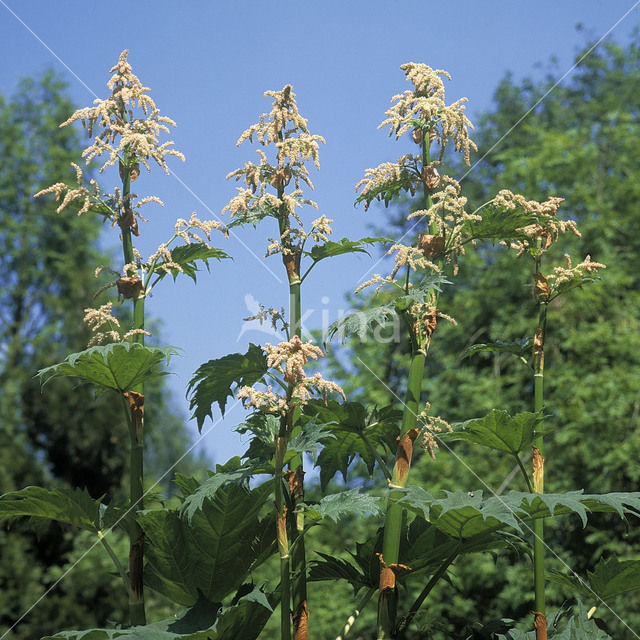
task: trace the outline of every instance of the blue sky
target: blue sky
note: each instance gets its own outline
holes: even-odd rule
[[[147,207],[148,222],[143,228],[138,248],[146,255],[171,235],[176,217],[188,218],[195,209],[201,218],[217,217],[235,192],[235,183],[225,181],[226,174],[256,157],[251,145],[234,146],[240,133],[271,107],[262,92],[293,84],[301,114],[309,119],[309,130],[327,139],[320,152],[321,172],[311,172],[320,212],[334,219],[334,239],[365,237],[368,224],[384,227],[384,209],[353,209],[354,189],[365,169],[400,156],[407,148],[376,129],[392,96],[408,88],[398,66],[409,60],[448,70],[454,79],[447,84],[447,102],[468,96],[468,116],[490,109],[493,91],[508,70],[517,78],[543,76],[553,55],[558,61],[552,72],[559,80],[573,65],[576,52],[589,40],[597,40],[614,27],[610,37],[625,42],[640,19],[640,0],[485,0],[434,1],[368,0],[281,1],[155,0],[84,2],[73,0],[0,0],[0,92],[10,95],[20,78],[54,68],[67,79],[71,96],[78,107],[90,105],[95,94],[106,98],[108,71],[126,47],[135,73],[151,91],[159,109],[179,123],[172,138],[188,162],[170,162],[173,177],[156,170],[136,183],[140,195],[155,194],[165,201],[164,209]],[[183,348],[185,355],[172,361],[171,385],[180,410],[187,414],[184,389],[193,372],[203,361],[246,349],[248,342],[274,342],[277,338],[242,324],[256,300],[275,307],[286,305],[287,289],[280,258],[262,259],[273,229],[268,223],[254,230],[239,230],[236,237],[215,243],[234,257],[200,275],[197,287],[187,278],[162,282],[147,305],[151,316],[163,319],[162,342]],[[345,296],[374,263],[366,256],[351,256],[321,263],[305,283],[303,302],[309,329],[317,329],[346,309]],[[205,422],[206,437],[199,443],[217,463],[244,452],[245,444],[230,428],[242,421],[243,411],[237,406],[210,431],[211,421]],[[104,175],[105,187],[116,184],[116,174]],[[116,247],[117,236],[112,233],[105,241]]]

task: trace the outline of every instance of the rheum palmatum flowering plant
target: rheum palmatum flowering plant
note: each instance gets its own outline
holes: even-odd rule
[[[94,333],[91,347],[39,372],[43,380],[72,375],[120,397],[130,432],[129,502],[104,504],[82,491],[29,487],[0,497],[0,517],[30,516],[79,525],[92,533],[109,554],[128,592],[130,630],[123,627],[57,634],[55,639],[160,637],[169,640],[273,638],[303,640],[313,637],[311,611],[322,611],[324,603],[315,590],[319,581],[348,581],[358,597],[343,629],[340,622],[334,632],[344,638],[377,592],[376,628],[365,633],[380,640],[404,638],[433,589],[462,555],[530,545],[533,531],[535,632],[538,640],[547,637],[542,519],[576,512],[585,521],[590,510],[640,514],[640,494],[545,494],[542,420],[547,413],[542,392],[547,314],[551,301],[594,278],[603,265],[587,257],[574,266],[570,258],[543,274],[540,265],[561,232],[579,234],[575,221],[559,219],[560,196],[538,202],[504,189],[474,210],[457,179],[445,173],[446,150],[461,154],[467,166],[475,149],[463,99],[446,104],[444,85],[448,73],[412,62],[401,66],[411,87],[394,98],[382,124],[396,140],[408,135],[415,151],[366,171],[356,188],[365,208],[407,194],[413,198],[407,214],[408,231],[398,240],[375,238],[330,240],[332,223],[303,192],[313,187],[309,167],[319,168],[321,136],[310,133],[307,120],[300,115],[292,86],[264,93],[273,106],[240,136],[237,144],[256,143],[258,159],[227,175],[242,184],[225,209],[230,215],[229,229],[274,219],[266,254],[280,254],[289,284],[289,308],[280,310],[262,304],[256,317],[283,331],[283,341],[213,358],[199,367],[187,388],[199,429],[216,405],[224,416],[228,399],[236,397],[250,413],[236,430],[251,437],[246,454],[217,467],[206,479],[176,476],[179,493],[164,505],[143,509],[144,380],[156,375],[173,350],[144,346],[144,299],[166,274],[196,276],[197,268],[226,255],[208,244],[213,232],[227,232],[220,222],[178,218],[171,237],[145,260],[132,244],[141,231],[141,207],[159,198],[133,194],[131,187],[154,162],[168,173],[167,158],[183,156],[160,138],[176,125],[161,113],[129,66],[126,50],[111,71],[110,96],[74,113],[62,126],[81,122],[93,140],[81,156],[98,163],[101,176],[117,169],[120,184],[109,192],[74,163],[76,184],[57,183],[36,195],[56,195],[59,214],[68,206],[99,214],[120,229],[124,260],[119,270],[99,266],[95,274],[112,274],[116,278],[100,287],[97,296],[113,289],[133,306],[133,327],[126,329],[111,300],[85,311],[85,320]],[[466,249],[486,240],[498,245],[486,252],[512,250],[533,260],[533,289],[539,313],[535,331],[519,342],[472,345],[467,353],[492,351],[518,356],[533,371],[534,411],[512,415],[495,408],[486,416],[451,425],[443,417],[430,415],[432,403],[423,401],[426,358],[436,347],[438,320],[456,321],[447,314],[447,286],[454,282]],[[333,330],[365,338],[375,324],[399,319],[406,330],[407,352],[400,384],[405,396],[387,407],[370,407],[347,399],[342,387],[311,368],[325,353],[303,334],[301,284],[320,261],[385,243],[394,263],[387,275],[376,274],[357,289],[377,285],[368,307],[336,324]],[[452,487],[443,497],[409,484],[414,442],[419,441],[434,458],[436,449],[446,456],[452,439],[476,443],[516,462],[526,490],[505,493]],[[338,471],[349,484],[351,465],[358,459],[367,472],[387,479],[382,489],[359,481],[350,489],[330,485]],[[146,626],[145,586],[161,593],[172,608],[172,616]],[[345,549],[347,526],[326,540],[319,536],[341,519],[368,538],[351,550]],[[118,524],[130,535],[128,569],[109,542]],[[305,459],[309,454],[320,471],[313,499],[305,495]],[[582,611],[569,622],[590,633],[595,627]],[[532,446],[532,473],[526,472],[524,451]],[[390,390],[390,381],[377,376],[376,385]],[[494,629],[507,633],[509,624],[503,619]],[[324,616],[335,623],[335,610]],[[310,206],[314,219],[304,221]]]

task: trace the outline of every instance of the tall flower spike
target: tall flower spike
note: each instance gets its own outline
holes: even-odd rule
[[[443,77],[450,80],[451,76],[446,71],[433,69],[427,65],[410,62],[400,66],[405,73],[406,79],[414,85],[414,89],[395,95],[391,101],[396,103],[385,112],[386,118],[377,128],[390,127],[390,135],[395,135],[396,139],[408,132],[412,132],[417,126],[422,130],[428,130],[431,136],[440,147],[440,157],[441,159],[450,138],[453,142],[455,150],[463,153],[466,164],[470,165],[470,151],[477,151],[477,146],[469,137],[469,130],[474,127],[464,113],[466,97],[446,106]]]
[[[224,207],[223,212],[229,211],[234,220],[231,225],[250,223],[255,224],[266,217],[275,217],[279,222],[280,238],[270,238],[266,256],[280,253],[284,256],[301,255],[306,240],[311,236],[314,241],[325,240],[330,231],[326,217],[317,218],[309,232],[305,231],[299,211],[305,204],[317,209],[317,203],[304,198],[302,189],[304,185],[313,189],[306,163],[311,162],[319,170],[319,144],[326,142],[321,136],[309,134],[307,120],[300,115],[291,85],[287,85],[280,91],[267,91],[263,96],[273,98],[270,114],[262,113],[258,122],[244,131],[237,142],[238,146],[247,140],[258,143],[264,148],[270,147],[275,148],[275,157],[270,160],[262,149],[256,149],[260,162],[246,162],[244,166],[229,173],[227,179],[234,178],[236,182],[243,182],[246,187],[238,187],[236,196]]]
[[[128,50],[124,50],[121,54],[118,63],[109,70],[113,74],[107,85],[113,94],[105,100],[99,99],[94,100],[94,106],[77,110],[71,117],[59,126],[64,127],[80,120],[92,138],[95,128],[100,129],[91,145],[85,149],[82,155],[87,163],[96,158],[108,155],[100,168],[100,172],[125,157],[125,149],[130,157],[135,156],[150,171],[148,161],[151,157],[168,175],[169,170],[166,164],[166,156],[175,156],[184,161],[183,154],[171,148],[173,142],[159,143],[160,133],[169,133],[169,126],[175,127],[176,123],[172,119],[160,115],[159,110],[148,93],[150,89],[142,85],[140,81],[133,73],[130,65],[127,60]],[[142,111],[141,117],[136,117],[136,111]]]

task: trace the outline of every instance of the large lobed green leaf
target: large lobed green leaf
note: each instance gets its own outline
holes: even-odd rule
[[[640,515],[640,493],[584,494],[580,491],[557,494],[540,494],[512,491],[502,496],[494,496],[484,499],[482,491],[468,492],[445,492],[445,498],[436,498],[421,488],[413,486],[406,489],[397,489],[392,492],[391,497],[405,508],[417,514],[448,535],[463,540],[494,531],[512,528],[523,534],[522,523],[533,519],[572,514],[577,514],[585,526],[589,512],[614,512],[624,518],[626,514]]]
[[[376,460],[375,449],[383,456],[395,449],[396,439],[399,434],[399,422],[401,418],[401,411],[388,407],[368,413],[362,404],[353,402],[341,404],[331,399],[326,405],[319,401],[311,401],[304,410],[312,416],[316,424],[320,425],[331,434],[322,440],[323,448],[318,457],[316,466],[320,467],[320,478],[323,491],[336,472],[340,471],[345,479],[349,465],[359,455],[372,475]]]
[[[233,396],[234,389],[243,385],[252,385],[261,379],[267,371],[266,356],[262,348],[254,344],[250,344],[246,354],[234,353],[218,359],[208,361],[199,367],[188,384],[187,393],[190,397],[190,409],[194,411],[194,416],[197,420],[198,427],[200,431],[206,417],[212,417],[212,406],[217,403],[223,416],[228,396]]]
[[[477,240],[484,240],[505,241],[528,238],[522,228],[538,222],[538,217],[534,214],[525,212],[519,209],[514,210],[503,207],[492,207],[482,213],[482,220],[466,220],[464,224],[464,236]]]
[[[351,240],[344,238],[338,241],[330,241],[320,244],[314,245],[310,252],[303,252],[307,255],[311,257],[314,263],[326,258],[351,253],[363,253],[370,254],[364,246],[370,246],[381,243],[392,241],[387,238],[381,237],[365,237],[357,240]]]
[[[0,518],[30,517],[53,520],[95,532],[101,529],[100,499],[94,500],[85,489],[71,488],[47,489],[35,486],[30,486],[20,490],[4,494],[0,498]]]
[[[103,388],[112,389],[122,393],[151,378],[166,375],[168,373],[159,369],[160,365],[179,351],[174,347],[150,347],[137,343],[121,342],[92,347],[81,352],[71,354],[62,362],[40,370],[38,374],[43,384],[56,377],[75,377]]]
[[[219,603],[212,602],[201,596],[193,606],[189,608],[178,618],[171,618],[142,626],[137,626],[127,629],[96,629],[65,631],[43,638],[42,640],[217,640],[255,640],[260,634],[272,611],[271,606],[265,594],[256,588],[238,598],[231,606],[221,608]]]
[[[230,483],[219,487],[213,496],[204,499],[200,508],[194,512],[189,521],[176,510],[162,510],[146,511],[139,515],[138,521],[146,536],[145,556],[147,561],[144,575],[148,585],[176,602],[185,605],[194,605],[200,592],[209,600],[220,602],[232,593],[242,584],[254,562],[255,550],[270,546],[263,538],[273,539],[275,530],[258,517],[273,488],[266,483],[250,491],[237,484]]]
[[[523,450],[531,445],[537,434],[535,428],[540,420],[540,414],[526,412],[511,416],[505,411],[494,409],[482,418],[478,418],[454,424],[454,432],[441,434],[438,439],[445,440],[462,440],[475,443],[491,449],[509,453],[515,456]]]
[[[551,572],[547,578],[551,581],[560,584],[590,601],[601,599],[605,601],[624,593],[640,590],[640,560],[619,560],[613,556],[607,559],[601,558],[593,571],[587,572],[587,578],[586,582],[575,576],[565,576],[558,573]]]
[[[357,488],[331,494],[324,497],[316,504],[309,505],[305,505],[305,512],[308,517],[313,520],[320,520],[324,518],[329,518],[337,524],[339,520],[345,517],[364,516],[378,515],[381,512],[383,499],[363,493]]]

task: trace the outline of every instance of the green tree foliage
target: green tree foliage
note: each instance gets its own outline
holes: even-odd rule
[[[0,98],[0,323],[0,494],[30,485],[86,487],[93,497],[121,495],[122,474],[126,471],[121,443],[127,439],[127,430],[120,407],[106,394],[99,396],[69,380],[58,381],[41,394],[40,381],[34,377],[37,371],[85,347],[89,336],[82,322],[83,309],[89,306],[96,286],[93,272],[97,264],[108,264],[109,258],[96,247],[101,227],[99,220],[90,216],[56,215],[53,202],[33,199],[32,194],[69,173],[69,163],[78,157],[79,140],[73,129],[57,127],[75,109],[65,94],[65,84],[51,72],[38,80],[24,79],[14,96]],[[76,559],[94,542],[55,526],[40,528],[37,535],[25,523],[15,522],[0,529],[0,632],[11,626],[63,572],[61,568]],[[116,582],[104,570],[111,563],[102,548],[96,548],[74,572],[74,580],[63,582],[36,607],[14,631],[16,638],[32,638],[59,629],[71,618],[86,626],[103,624],[123,607]],[[150,436],[149,458],[150,478],[159,477],[175,460],[175,451],[184,451],[187,438],[182,420],[168,409],[167,392],[159,381],[150,387],[154,408],[147,417]],[[180,470],[189,471],[189,461]]]
[[[587,255],[608,265],[599,282],[571,293],[549,306],[545,392],[547,441],[545,483],[550,492],[583,489],[587,492],[637,491],[640,472],[637,463],[640,448],[640,288],[636,279],[640,266],[640,237],[637,232],[640,160],[637,142],[640,133],[640,49],[637,35],[627,46],[605,43],[588,56],[565,83],[549,92],[561,70],[553,68],[546,79],[516,83],[508,75],[495,92],[495,107],[476,123],[479,154],[493,150],[463,181],[474,207],[487,200],[503,187],[541,201],[549,195],[564,197],[563,217],[575,219],[583,237],[560,240],[554,254],[560,263],[565,250],[578,263]],[[472,344],[532,338],[536,320],[530,260],[515,261],[512,253],[490,244],[465,256],[455,286],[447,289],[445,312],[458,319],[459,327],[439,325],[428,359],[424,386],[433,413],[453,422],[477,418],[496,408],[514,413],[533,410],[531,373],[508,348],[463,359],[464,351]],[[530,619],[529,576],[508,555],[496,563],[488,554],[469,558],[454,567],[452,584],[438,586],[423,627],[458,638],[470,621],[504,617]],[[414,480],[432,493],[439,489],[492,490],[525,489],[513,460],[467,442],[442,442],[436,462],[424,454],[414,463]],[[567,519],[550,527],[549,544],[562,560],[550,559],[549,567],[567,576],[569,567],[584,577],[601,558],[633,559],[630,549],[637,548],[640,534],[608,516],[596,516],[584,531],[578,519]],[[383,405],[403,395],[395,361],[408,347],[392,340],[383,345],[370,338],[368,342],[349,344],[354,356],[343,370],[350,398]],[[600,605],[597,613],[609,626],[614,637],[631,637],[619,617],[634,630],[640,625],[638,592],[609,600],[615,615]],[[550,603],[558,607],[571,592],[557,588]],[[531,107],[533,111],[501,140]],[[379,335],[390,337],[391,329]]]

